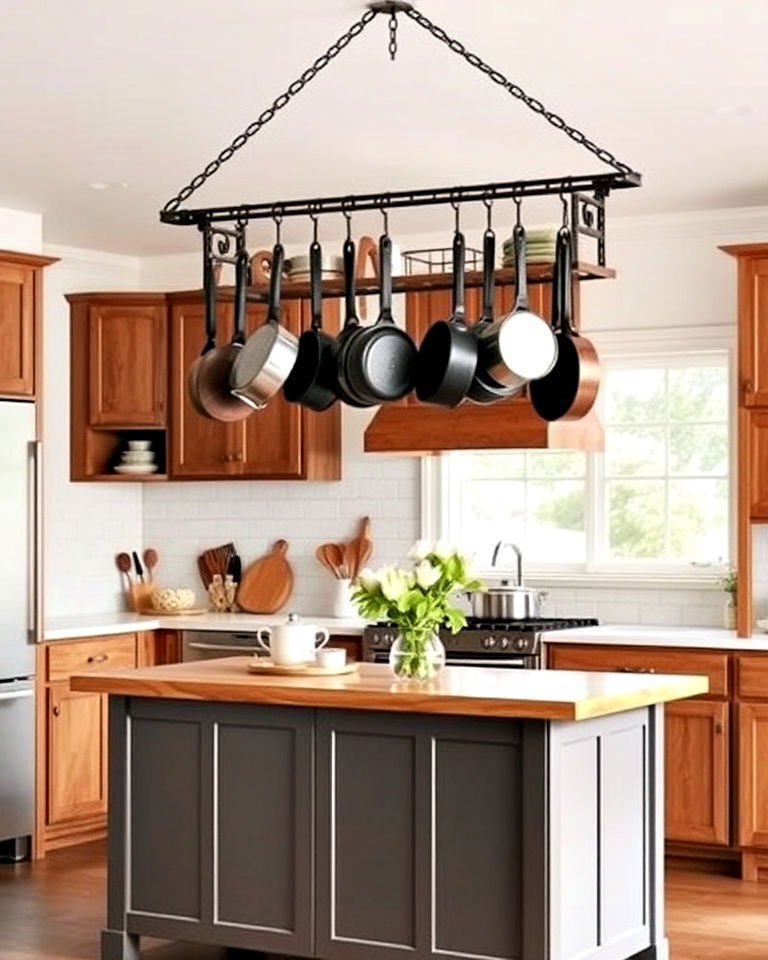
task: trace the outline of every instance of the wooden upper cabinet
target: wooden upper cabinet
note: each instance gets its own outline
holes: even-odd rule
[[[0,359],[0,395],[20,396],[32,398],[36,395],[40,347],[40,318],[42,294],[41,268],[56,261],[51,258],[0,251]]]
[[[739,346],[740,400],[743,406],[768,406],[768,255],[740,258],[739,267]]]
[[[747,476],[740,481],[747,484],[749,511],[749,519],[757,521],[768,521],[768,410],[752,409],[744,412],[741,422],[747,431],[746,450]]]
[[[202,416],[192,407],[188,392],[188,373],[191,366],[199,356],[205,342],[205,325],[203,300],[197,299],[174,304],[171,311],[170,414],[170,473],[173,478],[225,478],[237,474],[239,466],[235,458],[239,451],[242,425],[215,421]],[[218,343],[226,343],[232,336],[232,305],[220,305],[218,317]]]
[[[167,386],[166,381],[167,360],[166,309],[164,303],[134,303],[129,301],[116,304],[100,303],[88,306],[87,333],[88,337],[89,421],[91,425],[163,427],[165,423]]]

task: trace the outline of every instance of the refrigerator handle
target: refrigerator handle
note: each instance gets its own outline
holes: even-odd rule
[[[28,625],[30,642],[36,643],[41,639],[40,632],[42,628],[41,566],[42,560],[42,466],[41,443],[38,439],[29,443],[30,459],[30,486],[32,535],[29,553],[28,587],[29,595],[28,601],[29,621]]]

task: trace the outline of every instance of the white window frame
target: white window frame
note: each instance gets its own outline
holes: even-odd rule
[[[731,562],[735,559],[736,535],[736,418],[735,327],[722,325],[687,330],[613,331],[589,333],[600,354],[612,367],[680,361],[694,365],[707,355],[726,356],[730,398],[728,417],[729,441],[729,541]],[[525,565],[526,579],[536,584],[608,586],[673,587],[691,586],[719,588],[717,580],[723,570],[715,565],[681,564],[675,561],[614,561],[600,563],[588,560],[587,564]],[[458,477],[450,468],[453,452],[422,459],[421,496],[421,537],[430,540],[442,539],[458,543],[459,533],[453,514],[458,500]],[[600,455],[587,458],[585,481],[590,504],[588,514],[594,519],[587,523],[587,558],[597,557],[596,538],[605,534],[604,497],[599,495],[604,483],[604,458]],[[487,567],[477,572],[486,579],[500,576],[500,572]]]

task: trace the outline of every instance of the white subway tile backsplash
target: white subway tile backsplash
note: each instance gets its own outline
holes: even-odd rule
[[[683,608],[677,605],[665,604],[655,604],[653,605],[641,604],[639,614],[639,623],[644,625],[665,626],[686,626],[683,614]]]

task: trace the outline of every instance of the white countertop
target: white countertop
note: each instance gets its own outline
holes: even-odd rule
[[[681,647],[695,649],[716,649],[750,651],[768,651],[768,633],[755,633],[751,638],[739,638],[734,631],[716,628],[696,627],[665,627],[630,625],[606,625],[595,627],[578,628],[541,634],[546,643],[577,643]]]
[[[163,628],[181,630],[247,632],[286,621],[286,613],[267,615],[208,613],[190,616],[145,616],[125,612],[50,618],[46,621],[43,639],[47,641],[62,640]],[[768,651],[768,633],[756,633],[750,638],[738,638],[733,630],[699,627],[665,627],[630,625],[607,625],[546,633],[542,635],[545,642],[638,645],[711,649]],[[322,616],[302,615],[302,619],[337,635],[360,636],[365,622],[360,619],[341,619]]]
[[[251,632],[259,628],[285,622],[287,614],[281,612],[269,615],[215,613],[187,616],[147,616],[124,612],[50,618],[46,620],[43,635],[44,642],[160,629],[236,632]],[[321,616],[302,615],[302,620],[328,630],[331,635],[360,636],[365,621],[355,618],[336,618]]]

